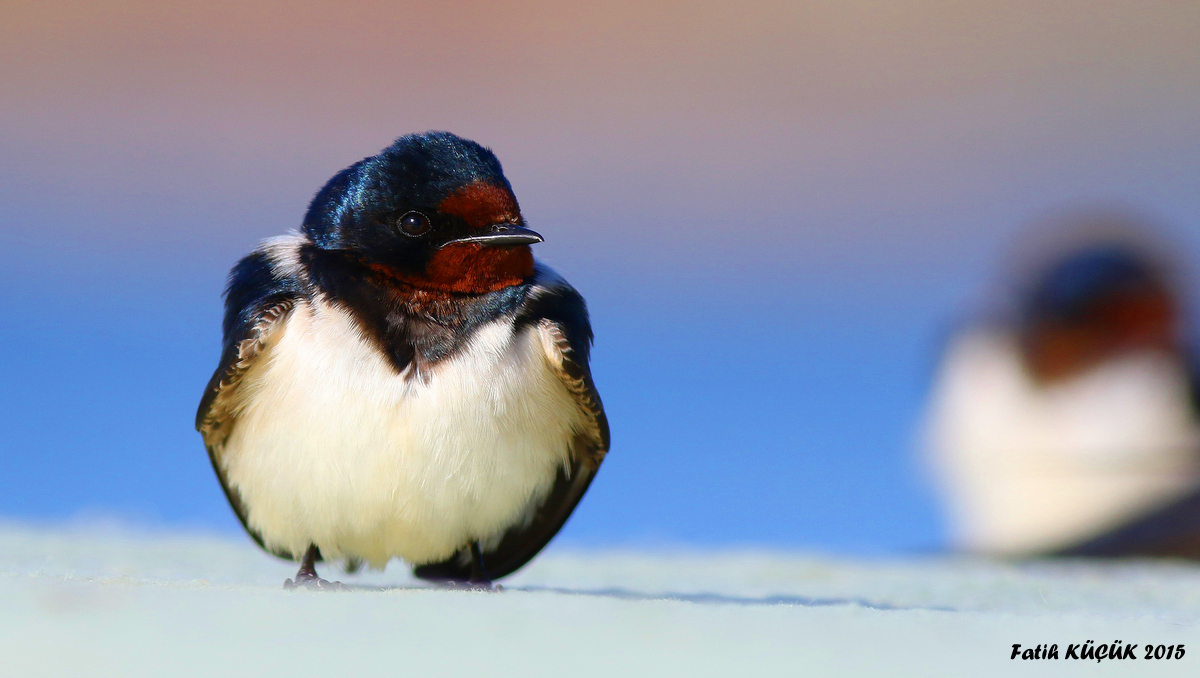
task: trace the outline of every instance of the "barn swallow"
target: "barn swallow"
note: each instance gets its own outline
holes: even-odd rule
[[[534,260],[530,246],[544,239],[528,227],[498,160],[489,149],[445,131],[403,136],[388,147],[336,174],[313,198],[300,231],[268,240],[233,267],[225,295],[223,353],[200,404],[196,422],[228,501],[248,533],[265,551],[302,563],[292,586],[337,587],[316,575],[317,561],[365,562],[378,569],[398,556],[422,579],[487,587],[531,560],[561,528],[589,486],[610,445],[607,420],[588,365],[593,334],[583,297],[560,276]]]
[[[1102,240],[1080,243],[1058,256],[1024,283],[1011,316],[972,327],[954,339],[944,360],[934,394],[930,424],[931,459],[939,476],[960,547],[996,555],[1167,555],[1200,557],[1200,414],[1195,364],[1184,335],[1181,303],[1168,269],[1146,250],[1124,241]]]

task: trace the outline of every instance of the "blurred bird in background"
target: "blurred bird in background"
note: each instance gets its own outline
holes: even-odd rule
[[[529,246],[543,239],[526,226],[510,185],[491,150],[444,131],[401,137],[391,146],[337,174],[313,199],[301,232],[272,239],[234,266],[227,291],[223,355],[201,401],[196,422],[228,499],[245,528],[265,550],[302,563],[293,586],[330,587],[314,570],[317,560],[365,561],[379,569],[396,556],[415,566],[417,577],[485,586],[525,565],[557,533],[582,497],[609,446],[608,425],[588,367],[592,334],[583,298],[555,272],[534,262]]]
[[[1009,306],[967,326],[950,340],[935,380],[925,428],[926,457],[937,480],[956,546],[965,551],[1002,556],[1060,555],[1200,557],[1200,415],[1194,354],[1189,351],[1185,318],[1186,301],[1178,272],[1166,250],[1135,220],[1097,213],[1060,221],[1049,226],[1053,246],[1036,236],[1029,238],[1042,244],[1020,250],[1023,264],[1007,294]]]

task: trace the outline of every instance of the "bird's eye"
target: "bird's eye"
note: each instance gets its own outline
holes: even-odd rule
[[[430,230],[430,220],[423,214],[416,211],[410,211],[403,215],[399,220],[398,225],[401,231],[410,236],[419,236],[424,234]]]

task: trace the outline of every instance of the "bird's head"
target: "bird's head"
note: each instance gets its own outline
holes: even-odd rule
[[[497,159],[490,149],[447,132],[431,132],[403,136],[377,155],[365,159],[338,173],[319,191],[310,206],[302,228],[318,249],[346,251],[380,274],[418,288],[443,292],[479,294],[518,284],[533,274],[533,259],[529,245],[543,241],[540,235],[526,227],[516,199]]]
[[[1117,355],[1137,350],[1174,350],[1177,341],[1178,315],[1177,304],[1168,281],[1155,263],[1144,259],[1137,253],[1117,245],[1099,245],[1078,251],[1064,258],[1044,272],[1030,290],[1023,316],[1023,344],[1029,369],[1040,382],[1051,382],[1074,375]]]

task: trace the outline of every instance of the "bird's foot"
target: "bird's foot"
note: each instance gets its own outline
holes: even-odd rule
[[[439,588],[461,591],[486,592],[500,592],[504,590],[503,586],[498,584],[494,584],[489,580],[466,581],[456,580],[443,580],[436,583]]]
[[[284,585],[285,590],[303,589],[325,591],[349,591],[350,587],[340,582],[331,582],[318,577],[314,566],[319,557],[319,550],[316,545],[311,545],[305,553],[299,570],[294,580],[290,579],[285,580]]]
[[[294,580],[290,578],[285,580],[283,587],[286,590],[295,590],[302,589],[318,591],[349,591],[350,587],[340,582],[336,581],[332,582],[318,577],[314,575],[308,576],[298,574]]]

